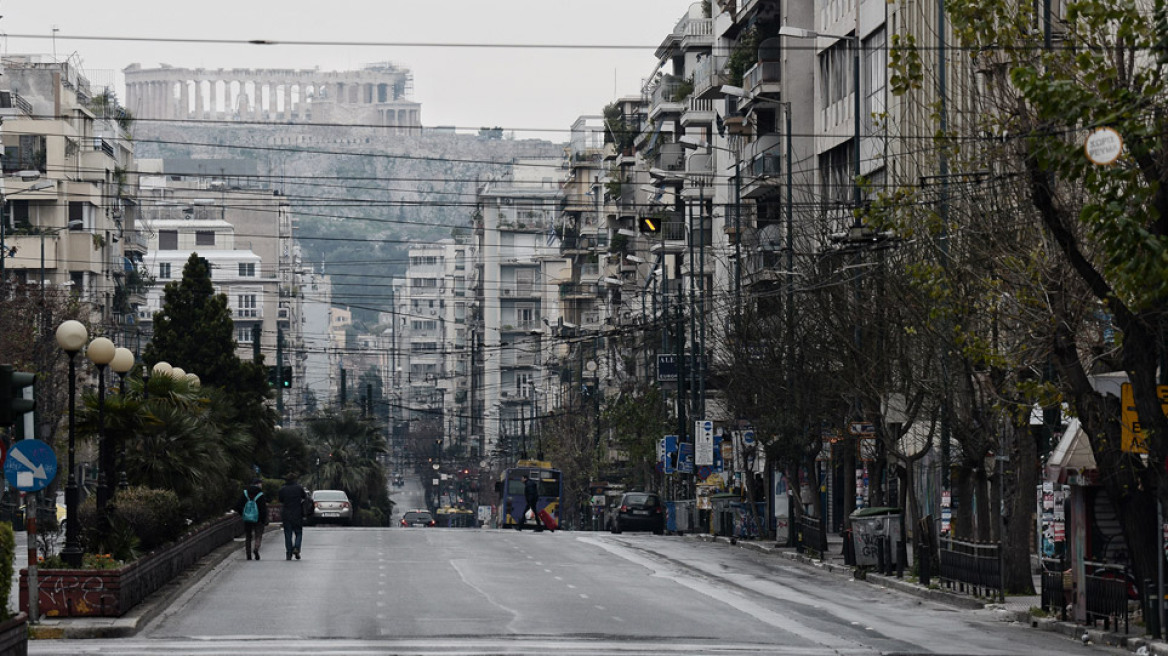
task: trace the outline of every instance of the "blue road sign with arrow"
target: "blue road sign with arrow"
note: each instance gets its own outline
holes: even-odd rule
[[[32,439],[26,439],[14,442],[6,457],[4,464],[5,480],[21,491],[30,492],[42,490],[54,479],[57,473],[57,459],[51,447],[43,441]]]

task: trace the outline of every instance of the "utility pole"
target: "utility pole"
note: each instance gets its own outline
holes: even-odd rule
[[[277,412],[282,422],[284,413],[283,392],[284,371],[283,368],[283,348],[284,340],[282,327],[278,326],[277,335],[277,353],[276,357],[277,375]]]
[[[340,380],[339,399],[341,408],[343,409],[347,402],[347,393],[346,370],[342,367],[340,370]]]

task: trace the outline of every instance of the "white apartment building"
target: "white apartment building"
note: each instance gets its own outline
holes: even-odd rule
[[[478,452],[499,462],[512,461],[521,455],[534,418],[541,408],[553,407],[558,401],[558,382],[554,388],[546,366],[550,355],[552,328],[562,323],[560,284],[571,281],[571,263],[562,257],[554,224],[564,198],[562,188],[567,172],[566,162],[558,160],[531,160],[516,163],[507,178],[482,185],[477,194],[478,213],[475,220],[475,269],[472,284],[475,305],[471,315],[475,337],[470,396],[474,400],[469,414],[483,425],[472,427],[472,435],[481,436]]]
[[[137,348],[134,321],[144,282],[140,262],[147,249],[135,215],[136,179],[132,145],[126,134],[127,123],[109,89],[96,92],[74,63],[32,55],[5,55],[2,60],[3,81],[0,85],[0,114],[3,145],[3,175],[0,190],[5,202],[2,265],[5,278],[39,284],[46,295],[68,291],[91,311],[90,321],[121,346]]]

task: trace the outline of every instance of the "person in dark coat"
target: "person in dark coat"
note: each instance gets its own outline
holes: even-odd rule
[[[258,519],[254,522],[250,522],[244,519],[245,552],[248,560],[259,560],[262,538],[268,522],[267,500],[263,495],[261,478],[254,478],[249,485],[245,487],[237,502],[235,509],[242,517],[244,508],[249,499],[255,500],[258,508]]]
[[[285,483],[278,493],[278,499],[282,505],[281,518],[284,531],[286,551],[286,560],[299,559],[304,525],[304,502],[308,496],[307,492],[297,481],[298,475],[294,473],[285,474]]]
[[[526,520],[526,514],[530,509],[537,523],[536,531],[542,531],[545,527],[542,520],[539,515],[538,505],[539,495],[538,485],[537,481],[533,480],[528,476],[524,474],[523,478],[524,486],[525,508],[519,519],[518,529],[522,531]]]

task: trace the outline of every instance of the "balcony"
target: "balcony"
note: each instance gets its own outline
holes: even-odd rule
[[[743,85],[745,89],[755,95],[781,92],[781,78],[782,66],[781,62],[766,61],[757,63],[745,72],[743,78]]]
[[[728,83],[729,77],[725,72],[726,57],[715,56],[711,54],[699,60],[694,69],[693,77],[694,81],[694,97],[713,100],[722,98],[721,87]]]
[[[709,18],[692,18],[688,14],[679,20],[672,31],[662,42],[655,52],[655,56],[659,59],[670,55],[673,48],[679,48],[683,51],[696,48],[710,48],[713,44],[713,20]]]
[[[664,114],[679,114],[686,108],[685,99],[692,91],[692,85],[678,77],[670,75],[666,75],[658,82],[652,90],[649,116],[651,120],[659,120]]]
[[[519,230],[539,232],[547,231],[551,227],[552,213],[546,210],[523,209],[509,208],[498,208],[497,221],[497,227],[501,229]]]
[[[707,125],[713,122],[716,116],[713,99],[705,99],[698,97],[695,92],[687,100],[687,105],[685,110],[682,114],[680,121],[683,126],[698,124],[703,124]]]
[[[559,291],[561,299],[571,299],[592,298],[596,296],[597,286],[595,283],[567,283],[559,285]]]
[[[0,91],[0,110],[15,110],[13,111],[0,111],[0,115],[7,116],[22,116],[27,117],[32,116],[33,110],[32,105],[25,99],[21,97],[18,93],[9,91]]]
[[[501,298],[509,299],[530,298],[537,298],[540,294],[535,285],[531,284],[519,284],[512,283],[500,285],[499,294]]]

